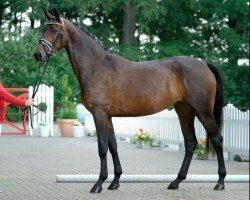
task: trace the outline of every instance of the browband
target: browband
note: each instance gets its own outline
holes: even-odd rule
[[[45,24],[47,25],[58,25],[62,27],[64,26],[64,23],[63,18],[60,18],[62,23],[63,24],[61,24],[57,22],[50,22],[50,21]]]

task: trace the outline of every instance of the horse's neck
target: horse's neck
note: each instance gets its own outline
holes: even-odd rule
[[[74,72],[81,86],[81,82],[86,79],[86,78],[92,70],[96,70],[97,65],[96,67],[97,60],[102,58],[105,53],[105,50],[92,38],[82,31],[78,29],[78,28],[71,24],[69,24],[68,33],[68,39],[66,47],[65,47]]]

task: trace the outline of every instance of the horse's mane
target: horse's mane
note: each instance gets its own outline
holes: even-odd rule
[[[108,48],[99,40],[98,39],[97,37],[85,28],[81,26],[80,27],[77,23],[67,19],[68,21],[72,23],[72,24],[76,26],[82,31],[97,42],[105,51],[109,51],[108,52],[113,54],[114,52]]]

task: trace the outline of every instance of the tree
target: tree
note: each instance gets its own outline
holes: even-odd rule
[[[16,86],[21,84],[26,86],[32,85],[38,64],[32,59],[34,48],[41,34],[40,28],[35,29],[35,21],[43,25],[46,20],[42,12],[42,6],[51,10],[55,7],[69,19],[88,29],[92,33],[108,47],[128,59],[137,61],[167,58],[173,56],[183,55],[196,57],[212,63],[219,67],[223,75],[225,86],[226,103],[231,102],[237,106],[245,109],[249,108],[249,84],[249,66],[238,66],[238,60],[248,59],[249,53],[249,4],[247,0],[213,0],[181,0],[177,1],[169,0],[119,0],[115,1],[111,0],[85,0],[81,1],[75,0],[47,0],[43,1],[37,0],[26,1],[0,0],[0,24],[2,24],[0,31],[0,71],[6,84]],[[48,67],[44,82],[48,84],[58,85],[58,81],[64,72],[74,77],[65,52],[59,52],[52,56],[50,63],[52,67]],[[72,78],[68,80],[73,86],[73,93],[77,98],[80,92],[76,79]],[[92,22],[88,25],[83,23],[85,19]],[[24,21],[28,22],[30,27],[24,27]],[[27,77],[26,82],[23,84],[23,77]],[[60,94],[56,91],[56,97],[60,98]],[[55,105],[60,106],[59,100]],[[141,40],[142,36],[146,39]]]
[[[123,29],[123,35],[122,42],[123,44],[132,45],[136,43],[135,32],[136,28],[135,19],[135,0],[130,0],[125,4],[124,8],[124,12]]]

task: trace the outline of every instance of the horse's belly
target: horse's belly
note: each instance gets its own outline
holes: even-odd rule
[[[128,99],[124,102],[119,105],[121,106],[111,105],[110,114],[112,116],[141,116],[150,115],[161,111],[169,107],[174,104],[177,100],[178,99],[169,98],[160,96],[158,97],[154,97],[139,99]]]

